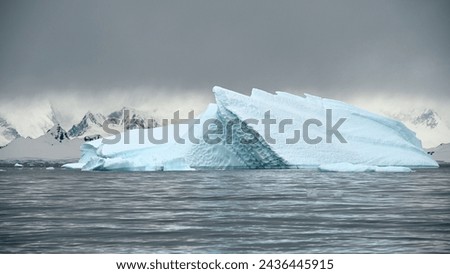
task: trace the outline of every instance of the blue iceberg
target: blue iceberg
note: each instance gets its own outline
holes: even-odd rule
[[[88,170],[116,170],[139,171],[216,169],[301,168],[316,168],[345,163],[346,170],[350,172],[352,165],[366,165],[373,171],[377,167],[389,167],[379,171],[405,170],[390,167],[438,167],[437,163],[422,149],[421,143],[414,133],[398,121],[375,114],[342,102],[310,95],[298,96],[283,92],[269,93],[255,88],[249,97],[220,87],[213,87],[216,104],[210,104],[204,112],[192,123],[174,124],[146,130],[138,129],[127,131],[118,135],[85,143],[81,147],[82,156],[78,163],[69,164],[64,167]]]

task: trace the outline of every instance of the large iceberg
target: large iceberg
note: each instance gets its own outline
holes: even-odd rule
[[[416,167],[438,167],[437,163],[427,155],[414,133],[404,126],[401,122],[377,115],[342,102],[310,95],[297,96],[284,92],[268,93],[258,89],[253,89],[250,97],[219,87],[213,87],[216,104],[210,104],[201,115],[189,122],[144,130],[140,129],[131,130],[118,135],[85,143],[81,147],[82,156],[78,163],[65,166],[80,168],[87,170],[119,170],[142,171],[166,170],[219,169],[242,168],[246,169],[267,168],[317,168],[321,165],[345,163],[381,167],[395,166]]]

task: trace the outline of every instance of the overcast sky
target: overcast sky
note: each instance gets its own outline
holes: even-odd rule
[[[285,90],[297,93],[306,92],[352,102],[362,102],[361,98],[388,98],[392,95],[404,106],[406,98],[412,102],[425,102],[440,109],[442,116],[448,117],[445,108],[450,98],[450,1],[360,1],[110,1],[14,1],[0,2],[0,98],[3,111],[48,101],[60,112],[69,117],[74,117],[90,108],[98,109],[127,105],[154,110],[190,103],[194,109],[203,107],[212,100],[211,87],[218,85],[246,93],[253,87],[269,90]]]

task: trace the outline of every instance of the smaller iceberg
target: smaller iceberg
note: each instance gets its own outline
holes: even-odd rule
[[[85,164],[86,163],[77,162],[79,163],[70,163],[64,164],[61,166],[62,168],[73,169],[82,169]]]
[[[331,172],[412,172],[413,170],[407,167],[397,166],[386,166],[382,167],[378,166],[371,166],[362,164],[340,163],[337,163],[333,164],[325,164],[321,165],[318,167],[320,171]]]
[[[16,167],[20,167],[18,168],[22,167],[24,167],[22,166],[24,165],[17,163],[13,166]]]

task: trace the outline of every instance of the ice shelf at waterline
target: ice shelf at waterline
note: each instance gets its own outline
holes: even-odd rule
[[[377,115],[342,102],[310,95],[298,96],[284,92],[268,93],[254,88],[250,97],[219,87],[214,87],[213,92],[215,96],[216,104],[210,104],[204,112],[197,117],[200,122],[196,124],[181,124],[177,133],[174,124],[147,130],[133,130],[114,136],[85,143],[81,147],[82,156],[78,163],[69,164],[64,167],[81,168],[85,170],[120,170],[141,171],[164,170],[219,169],[238,168],[285,168],[308,167],[317,168],[321,165],[341,163],[360,164],[371,166],[438,167],[437,163],[426,154],[415,134],[398,121]],[[206,140],[204,125],[212,118],[227,126],[232,121],[244,122],[245,130],[230,128],[232,142],[225,138],[221,138],[221,142],[214,144],[208,141],[222,136],[217,124],[209,125],[208,129],[215,129],[217,134],[210,134]],[[341,119],[345,119],[338,129],[344,140],[331,136],[330,140],[325,135],[330,122],[334,126]],[[270,117],[277,123],[270,125],[270,141],[263,137],[267,136],[267,126],[261,122],[266,116],[270,110]],[[161,145],[149,141],[149,134],[155,140],[160,140],[166,133],[168,140]],[[314,119],[315,123],[307,125],[308,136],[302,136],[307,119]],[[303,138],[293,143],[288,144],[295,136],[297,130]],[[249,136],[253,136],[253,143],[240,142]],[[181,136],[185,141],[184,145],[174,136]],[[284,119],[291,119],[290,123],[278,124]],[[198,143],[189,138],[189,134],[198,139]],[[327,117],[327,110],[332,110],[332,117]],[[225,125],[221,130],[227,132]],[[314,139],[313,143],[306,141]]]

